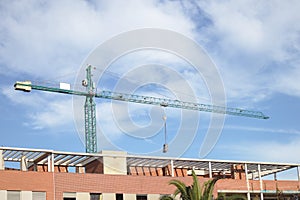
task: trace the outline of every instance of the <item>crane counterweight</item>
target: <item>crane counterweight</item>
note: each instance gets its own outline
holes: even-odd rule
[[[14,85],[15,90],[20,90],[26,92],[30,92],[32,88],[31,87],[31,81],[26,81],[20,82],[22,81],[17,81]]]

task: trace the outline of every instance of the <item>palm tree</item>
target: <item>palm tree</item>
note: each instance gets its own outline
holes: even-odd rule
[[[212,199],[212,195],[215,183],[216,183],[218,179],[213,179],[206,182],[205,182],[203,186],[200,186],[198,179],[194,171],[193,169],[192,173],[193,179],[193,183],[191,186],[187,186],[182,182],[178,180],[171,180],[168,184],[173,185],[177,188],[176,190],[172,196],[166,196],[166,195],[161,197],[160,200],[170,200],[175,199],[176,196],[180,194],[180,198],[183,200],[208,200]]]

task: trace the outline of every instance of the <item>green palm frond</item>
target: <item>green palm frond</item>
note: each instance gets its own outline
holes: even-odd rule
[[[191,195],[191,199],[196,200],[201,200],[201,195],[202,193],[200,185],[198,179],[197,175],[195,173],[193,169],[192,173],[193,179],[192,190]]]
[[[175,200],[175,198],[169,195],[164,195],[160,197],[159,200]]]
[[[176,190],[173,195],[174,195],[175,198],[178,194],[179,195],[182,200],[211,200],[212,198],[213,190],[215,185],[218,180],[219,179],[213,179],[206,182],[204,184],[202,187],[200,186],[198,178],[193,169],[192,173],[193,179],[193,184],[190,186],[184,185],[186,184],[178,180],[171,180],[169,183],[170,185],[174,185],[176,188]]]
[[[212,199],[213,190],[215,185],[218,180],[219,179],[214,179],[207,181],[204,185],[203,195],[203,199]]]
[[[175,192],[174,191],[174,196],[177,196],[179,193],[181,196],[181,197],[183,200],[188,199],[188,195],[187,186],[185,185],[186,184],[178,180],[172,180],[168,183],[171,185],[173,185],[177,188]]]

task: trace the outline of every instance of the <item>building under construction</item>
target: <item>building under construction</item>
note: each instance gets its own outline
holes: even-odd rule
[[[217,182],[214,189],[214,198],[222,198],[241,193],[247,199],[298,199],[300,193],[299,188],[299,170],[300,164],[238,161],[178,158],[129,155],[125,152],[105,151],[98,153],[84,153],[64,152],[49,150],[18,148],[0,147],[0,200],[7,200],[111,200],[158,200],[162,195],[171,194],[175,191],[174,186],[168,184],[170,180],[177,179],[188,184],[192,184],[191,171],[195,171],[201,183],[213,178],[220,178]],[[277,174],[290,170],[296,171],[294,180],[278,180]],[[265,180],[266,176],[271,178]]]

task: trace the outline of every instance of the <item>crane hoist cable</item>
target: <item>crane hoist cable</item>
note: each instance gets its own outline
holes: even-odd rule
[[[167,153],[168,149],[167,138],[167,128],[166,123],[167,117],[164,109],[164,113],[162,118],[164,122],[164,140],[163,149],[163,153]]]

